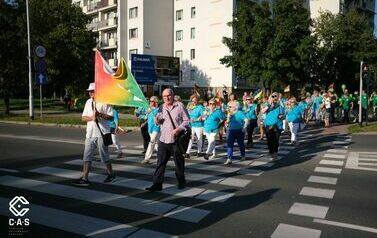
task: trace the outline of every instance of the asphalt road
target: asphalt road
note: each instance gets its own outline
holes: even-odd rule
[[[234,163],[229,166],[224,165],[226,147],[218,146],[216,159],[207,162],[200,158],[193,157],[186,161],[187,188],[183,191],[177,190],[173,162],[169,164],[166,174],[166,180],[163,192],[149,193],[143,189],[150,184],[155,164],[142,165],[142,140],[138,130],[121,136],[125,157],[113,161],[118,180],[111,184],[104,184],[105,172],[100,162],[93,163],[90,187],[79,188],[72,185],[72,181],[80,176],[84,134],[84,129],[0,124],[0,238],[21,234],[25,237],[168,237],[172,236],[193,237],[300,237],[304,238],[325,237],[377,237],[377,135],[349,135],[340,133],[324,134],[321,129],[309,128],[301,132],[302,143],[295,147],[287,145],[288,135],[283,135],[279,155],[281,160],[272,163],[267,154],[265,141],[258,142],[247,153],[247,161]],[[11,214],[9,202],[16,196],[22,196],[31,204],[24,204],[20,201],[14,205],[18,213],[24,208],[29,208],[25,215]],[[25,225],[25,219],[29,219],[30,225]],[[114,148],[109,148],[114,156]]]

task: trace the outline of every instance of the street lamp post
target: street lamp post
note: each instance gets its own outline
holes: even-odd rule
[[[27,24],[27,29],[28,47],[28,54],[29,72],[29,113],[30,119],[34,120],[33,103],[33,99],[32,82],[32,78],[31,59],[30,32],[29,11],[29,7],[28,0],[26,0],[26,6]]]

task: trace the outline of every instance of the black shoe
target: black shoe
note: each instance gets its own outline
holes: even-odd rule
[[[106,179],[105,178],[104,183],[109,183],[114,181],[116,177],[115,176],[114,174],[109,174],[111,175],[108,175]]]
[[[200,154],[199,152],[197,156],[200,157],[204,156],[206,153],[204,153],[200,152]]]
[[[146,150],[144,150],[143,149],[142,154],[145,154],[146,152]]]
[[[79,186],[87,186],[89,185],[89,181],[85,179],[81,178],[73,182],[74,185]]]
[[[188,159],[190,158],[190,154],[187,153],[183,156]]]
[[[184,180],[183,182],[179,182],[177,188],[180,189],[180,190],[185,188],[186,187],[186,183]]]
[[[202,157],[206,160],[210,159],[209,158],[209,154],[206,154]]]
[[[147,187],[146,190],[151,192],[160,191],[162,190],[162,184],[154,184],[150,187]]]

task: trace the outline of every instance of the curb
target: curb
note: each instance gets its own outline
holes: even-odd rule
[[[86,128],[86,125],[82,125],[64,124],[52,123],[34,122],[15,121],[12,121],[0,120],[0,123],[15,124],[23,125],[38,126],[44,126],[59,127],[63,127],[80,128]],[[133,131],[139,129],[139,127],[123,127],[124,129]]]

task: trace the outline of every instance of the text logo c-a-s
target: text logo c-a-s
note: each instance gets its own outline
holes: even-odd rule
[[[22,205],[27,205],[30,203],[22,196],[15,196],[9,203],[9,209],[15,217],[16,216],[21,216],[21,217],[25,215],[29,210],[29,208],[22,207],[24,206]]]

